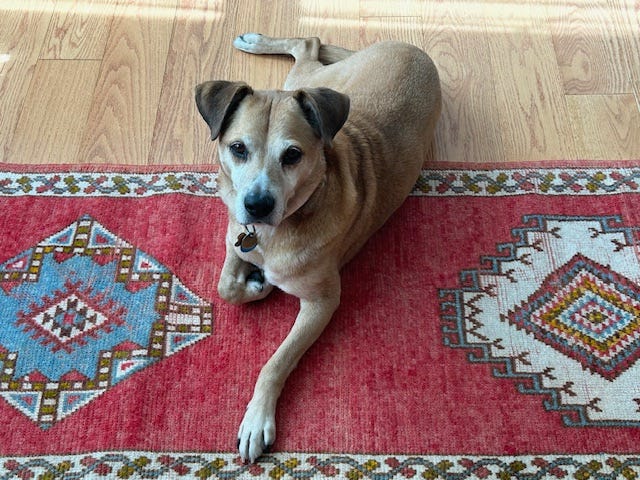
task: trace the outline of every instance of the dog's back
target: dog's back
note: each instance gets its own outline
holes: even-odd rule
[[[417,179],[433,140],[435,126],[441,110],[441,93],[437,69],[429,56],[417,47],[405,43],[390,41],[378,43],[350,55],[337,62],[297,76],[295,71],[287,80],[286,88],[326,86],[349,96],[351,104],[348,120],[334,139],[335,148],[342,161],[349,160],[360,179],[355,185],[358,189],[360,217],[354,224],[351,238],[367,238],[380,227],[401,204],[410,192]],[[364,242],[357,242],[346,251],[343,262],[347,262],[359,249]]]

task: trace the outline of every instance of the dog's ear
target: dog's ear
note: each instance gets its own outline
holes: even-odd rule
[[[251,87],[242,82],[214,81],[208,81],[196,86],[195,93],[195,98],[198,109],[204,119],[211,129],[211,136],[212,140],[216,139],[224,130],[228,123],[233,113],[237,108],[241,101],[248,95],[253,93]]]
[[[349,112],[350,104],[350,100],[348,96],[333,90],[326,88],[310,88],[296,91],[294,95],[301,108],[306,119],[312,127],[317,135],[324,141],[325,145],[330,146],[334,137],[346,121]]]

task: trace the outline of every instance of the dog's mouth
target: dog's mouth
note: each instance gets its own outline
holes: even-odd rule
[[[238,220],[238,222],[245,228],[250,228],[253,226],[259,225],[262,226],[262,225],[274,227],[278,226],[278,222],[276,222],[270,218],[252,218],[251,216],[247,216],[250,217],[242,219],[242,221]]]
[[[237,223],[241,225],[246,232],[247,229],[252,230],[258,227],[258,229],[266,227],[276,228],[280,224],[281,220],[279,221],[271,216],[268,218],[259,218],[261,219],[252,218],[245,213],[237,217],[236,218]]]

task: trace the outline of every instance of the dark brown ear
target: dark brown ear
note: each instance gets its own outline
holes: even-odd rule
[[[326,146],[330,146],[334,137],[346,121],[349,112],[350,100],[348,96],[333,90],[326,88],[312,88],[298,90],[294,95],[301,107],[305,117],[316,133],[325,142]]]
[[[243,82],[213,81],[208,81],[196,86],[195,93],[195,98],[198,109],[204,119],[211,129],[211,136],[212,140],[217,138],[227,125],[233,113],[237,108],[239,104],[245,96],[253,93],[253,89]]]

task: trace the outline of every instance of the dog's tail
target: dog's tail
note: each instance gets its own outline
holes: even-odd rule
[[[323,65],[327,65],[331,64],[336,63],[349,57],[355,52],[344,48],[331,45],[321,44],[319,51],[319,60]]]

